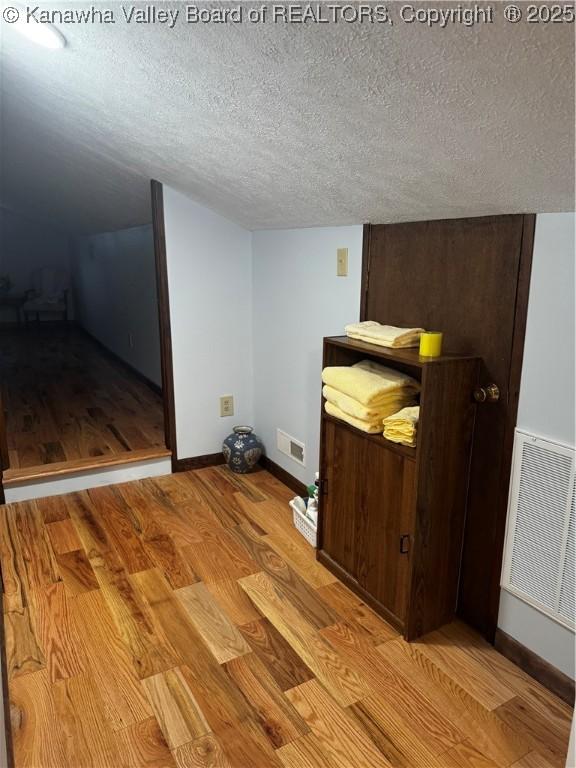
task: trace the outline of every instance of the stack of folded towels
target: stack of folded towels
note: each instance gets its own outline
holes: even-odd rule
[[[321,374],[324,383],[323,394],[326,400],[325,409],[327,413],[348,423],[357,428],[369,433],[382,432],[383,420],[406,406],[415,404],[420,385],[415,379],[403,373],[378,364],[369,360],[365,360],[352,366],[337,366],[325,368]]]
[[[417,434],[419,415],[419,406],[410,406],[403,408],[398,412],[383,419],[384,429],[383,435],[386,439],[412,447],[415,447]]]
[[[364,321],[344,326],[347,337],[356,339],[381,346],[392,348],[400,348],[415,347],[419,345],[420,334],[425,330],[421,328],[399,328],[394,326],[382,325],[374,321]]]

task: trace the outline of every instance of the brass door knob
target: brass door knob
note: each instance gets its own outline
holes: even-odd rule
[[[491,383],[483,387],[478,387],[473,391],[474,398],[478,403],[491,402],[497,402],[500,397],[500,391],[498,386],[494,383]]]

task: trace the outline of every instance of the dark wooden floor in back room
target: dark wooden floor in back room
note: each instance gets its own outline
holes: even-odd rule
[[[219,467],[6,506],[0,517],[0,557],[4,587],[3,603],[13,742],[16,768],[176,768],[382,768],[387,766],[441,768],[560,768],[564,763],[572,710],[493,649],[465,625],[456,622],[409,645],[315,560],[314,551],[293,527],[287,504],[292,492],[264,471],[238,477]]]
[[[32,325],[27,329],[12,328],[0,330],[0,377],[4,409],[7,417],[7,437],[11,470],[164,447],[163,413],[161,397],[129,370],[104,352],[90,337],[73,327],[50,325],[39,327]]]

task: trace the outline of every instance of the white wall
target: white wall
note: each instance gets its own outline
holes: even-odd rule
[[[575,642],[574,633],[569,629],[551,619],[506,590],[501,590],[498,623],[499,628],[565,674],[574,679],[575,675],[575,663],[574,654]]]
[[[73,275],[77,322],[107,347],[154,383],[161,385],[160,348],[153,237],[151,225],[77,238],[74,245]]]
[[[254,348],[254,407],[256,431],[263,440],[268,457],[302,481],[312,482],[318,467],[321,384],[322,340],[323,336],[343,334],[345,324],[359,320],[361,277],[362,225],[354,226],[253,232]],[[276,449],[276,433],[277,427],[306,444],[306,467],[302,466]],[[336,250],[341,247],[349,248],[349,277],[336,277]]]
[[[177,455],[179,459],[220,452],[223,439],[231,432],[233,424],[253,423],[252,384],[252,316],[251,233],[210,210],[199,205],[169,187],[164,185],[164,212],[172,339],[176,421]],[[234,395],[235,415],[221,418],[219,398],[223,395]]]
[[[0,206],[0,275],[8,274],[13,284],[11,293],[22,294],[32,287],[31,273],[45,265],[65,269],[69,274],[71,262],[70,240],[67,234],[51,228],[45,222],[33,219]],[[11,311],[3,311],[0,321],[14,322],[15,318]]]
[[[558,442],[574,445],[575,413],[575,232],[576,216],[572,213],[554,213],[537,215],[524,357],[517,424],[518,428]],[[574,678],[574,634],[514,596],[502,590],[498,624],[501,629],[566,674]]]
[[[524,357],[517,424],[519,428],[553,440],[571,445],[575,444],[575,274],[575,231],[576,213],[551,213],[537,215]]]

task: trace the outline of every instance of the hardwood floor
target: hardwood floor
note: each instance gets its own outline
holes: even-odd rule
[[[503,657],[465,625],[456,622],[409,645],[315,560],[314,552],[293,527],[286,502],[293,494],[265,471],[240,477],[218,467],[1,507],[0,542],[12,734],[16,767],[194,768],[368,768],[424,766],[431,768],[559,768],[565,764],[571,709]]]
[[[63,326],[31,327],[27,329],[0,329],[0,376],[5,414],[10,471],[21,469],[108,456],[118,456],[129,452],[164,447],[163,411],[161,397],[136,376],[102,351],[100,347],[81,331]]]

